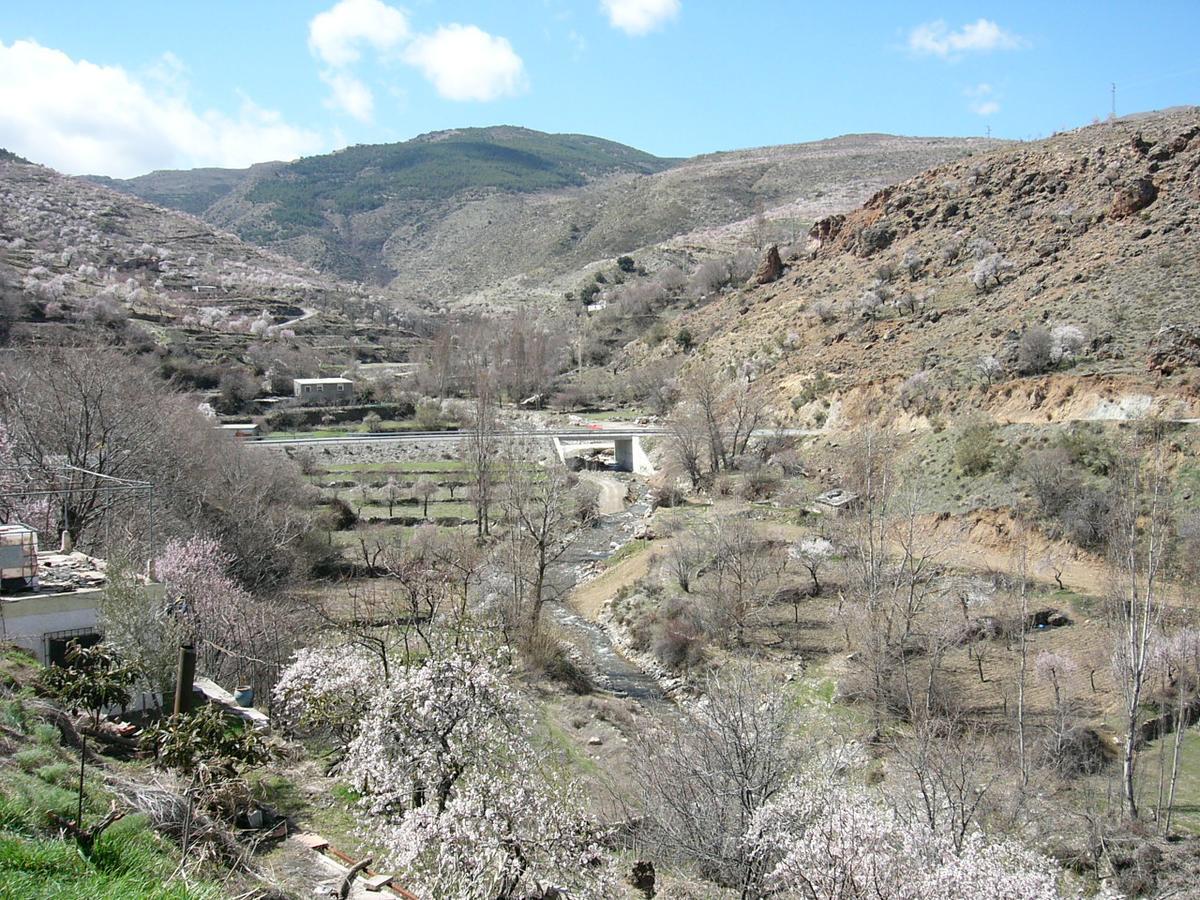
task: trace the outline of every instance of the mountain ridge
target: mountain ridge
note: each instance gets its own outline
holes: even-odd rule
[[[805,197],[829,198],[813,212],[825,214],[852,207],[880,187],[939,162],[988,146],[983,138],[912,138],[882,135],[842,136],[815,142],[717,152],[683,160],[662,158],[591,135],[554,135],[514,126],[434,131],[399,144],[363,145],[289,163],[264,163],[247,170],[197,170],[195,178],[184,172],[158,172],[123,182],[104,180],[104,185],[199,215],[214,225],[343,278],[389,285],[408,299],[452,304],[468,296],[477,304],[515,306],[530,292],[542,307],[562,294],[556,281],[593,263],[707,228],[738,222],[760,210]]]

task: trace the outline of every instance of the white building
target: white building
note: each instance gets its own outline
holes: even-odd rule
[[[29,651],[43,664],[62,662],[70,642],[74,641],[83,646],[93,645],[102,639],[99,610],[107,579],[105,562],[82,553],[38,553],[35,530],[23,525],[3,525],[0,531],[0,643],[13,644]],[[148,583],[145,587],[148,598],[157,593],[161,599],[162,585]]]
[[[293,380],[294,392],[295,397],[305,403],[326,404],[348,403],[352,399],[354,382],[346,378],[337,377],[335,378],[298,378]]]

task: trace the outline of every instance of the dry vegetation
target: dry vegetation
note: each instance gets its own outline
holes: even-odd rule
[[[1035,421],[1128,415],[1133,410],[1169,415],[1195,414],[1194,350],[1188,350],[1197,259],[1197,156],[1200,152],[1200,118],[1189,108],[1093,126],[1031,144],[978,153],[878,192],[862,209],[818,222],[809,248],[797,249],[782,280],[729,292],[671,326],[686,328],[704,356],[750,367],[776,389],[781,413],[795,408],[798,423],[863,422],[886,409],[917,419],[954,415],[964,405],[984,405],[1002,419]],[[628,366],[683,352],[670,342],[656,345],[641,342],[629,354]],[[1157,334],[1171,324],[1184,330]]]

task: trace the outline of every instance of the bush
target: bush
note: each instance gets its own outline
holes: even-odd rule
[[[991,469],[995,460],[998,448],[992,423],[981,417],[969,419],[960,429],[955,442],[955,462],[964,475],[972,476],[983,475]]]
[[[592,675],[578,658],[571,645],[550,629],[544,627],[523,643],[523,654],[527,665],[550,679],[563,684],[577,694],[587,694],[595,690]]]
[[[1023,480],[1032,495],[1040,515],[1047,517],[1055,516],[1078,497],[1082,489],[1078,474],[1074,471],[1068,453],[1058,448],[1031,451],[1020,465]]]
[[[701,619],[694,605],[678,598],[671,598],[659,610],[651,631],[650,649],[656,659],[666,667],[676,671],[688,670],[703,662],[707,640]]]
[[[333,497],[328,501],[327,508],[328,512],[323,518],[322,524],[330,531],[340,531],[352,529],[359,519],[347,502],[337,497]]]
[[[1053,341],[1051,333],[1042,325],[1033,325],[1025,330],[1019,338],[1017,350],[1017,370],[1026,375],[1040,374],[1049,370],[1053,361]]]
[[[417,404],[415,415],[416,422],[422,430],[436,430],[442,426],[442,416],[441,405],[437,400],[426,398]]]
[[[617,258],[616,262],[620,271],[629,274],[635,273],[636,267],[636,261],[630,256],[624,255]]]
[[[1095,489],[1085,489],[1060,512],[1059,517],[1065,537],[1080,547],[1089,548],[1096,547],[1103,542],[1111,508],[1110,499],[1105,492]]]
[[[677,333],[675,337],[676,344],[684,351],[687,352],[691,350],[694,345],[694,339],[690,330],[684,325]]]
[[[1116,449],[1105,434],[1102,426],[1088,423],[1073,423],[1055,440],[1055,445],[1066,452],[1072,463],[1079,466],[1096,475],[1108,475],[1116,465],[1117,459]]]
[[[928,416],[937,412],[940,404],[938,394],[930,376],[927,371],[920,371],[911,376],[901,384],[898,394],[898,400],[901,408],[916,415]]]

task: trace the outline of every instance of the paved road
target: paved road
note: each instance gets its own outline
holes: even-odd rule
[[[442,441],[457,442],[470,435],[468,431],[431,431],[425,432],[405,431],[403,432],[355,433],[326,437],[293,438],[289,437],[272,437],[246,438],[247,442],[268,446],[290,446],[387,443],[415,443]],[[660,436],[668,434],[668,429],[654,426],[614,427],[599,427],[592,428],[544,429],[524,429],[496,432],[499,439],[557,439],[568,442],[605,441],[621,438]],[[769,437],[773,436],[802,437],[830,434],[820,429],[759,429],[754,432],[754,437]],[[1200,425],[1200,419],[1194,418],[1164,420],[1173,424],[1188,426]],[[1118,421],[1089,419],[1077,421],[1095,422]]]
[[[464,431],[443,431],[421,432],[392,432],[347,434],[329,437],[283,438],[264,437],[247,439],[252,443],[273,446],[290,446],[332,444],[389,443],[416,443],[436,441],[460,441],[471,433]],[[525,429],[497,432],[496,436],[501,439],[537,438],[542,439],[558,438],[565,441],[608,440],[619,438],[643,437],[667,434],[666,429],[645,427],[633,429],[565,429],[561,430],[539,429]]]
[[[426,432],[404,431],[405,432],[352,433],[328,437],[274,437],[246,438],[247,442],[269,446],[287,446],[382,443],[415,443],[441,441],[455,442],[465,438],[471,433],[466,431],[436,431]],[[622,438],[661,436],[669,433],[667,428],[649,426],[583,429],[524,429],[496,432],[499,439],[556,439],[567,442],[607,441]],[[769,437],[777,435],[797,437],[825,434],[822,430],[806,429],[761,429],[754,432],[755,437]]]

